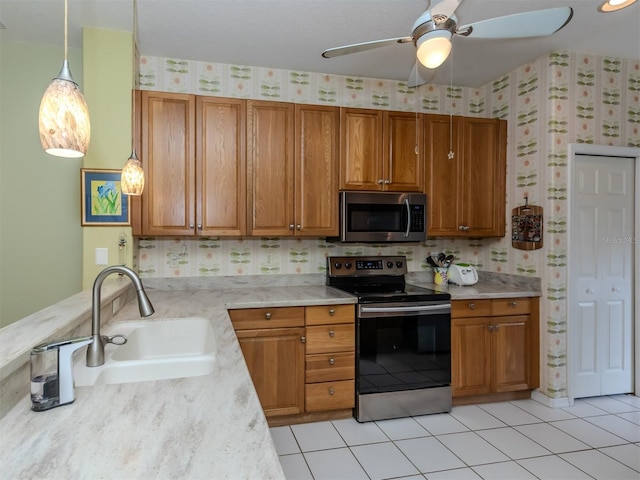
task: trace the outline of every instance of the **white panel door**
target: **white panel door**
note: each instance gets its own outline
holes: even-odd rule
[[[633,392],[633,287],[634,270],[634,158],[576,155],[573,172],[572,223],[570,253],[572,259],[570,276],[571,328],[569,338],[573,369],[571,374],[572,394],[573,398]]]

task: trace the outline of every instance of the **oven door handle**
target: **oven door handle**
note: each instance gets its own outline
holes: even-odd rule
[[[439,313],[450,312],[451,308],[451,304],[442,304],[438,305],[427,305],[405,306],[388,306],[380,307],[360,306],[360,312],[364,314],[377,313],[404,313],[408,314],[425,313]]]

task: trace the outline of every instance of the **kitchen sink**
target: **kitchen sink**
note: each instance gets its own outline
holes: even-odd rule
[[[119,322],[109,326],[107,335],[123,334],[129,340],[123,345],[106,344],[105,349],[105,363],[97,367],[87,367],[84,355],[78,358],[74,366],[74,378],[76,386],[114,384],[199,376],[211,373],[215,368],[216,346],[215,336],[209,319],[201,317],[190,317],[186,318],[172,318],[143,321],[131,321]]]

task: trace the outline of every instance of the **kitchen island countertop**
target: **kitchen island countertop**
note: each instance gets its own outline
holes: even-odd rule
[[[317,305],[355,302],[352,297],[322,285],[301,287],[212,290],[146,290],[157,312],[145,320],[197,316],[209,318],[214,328],[217,346],[215,371],[209,375],[189,378],[76,388],[75,403],[42,412],[32,412],[27,395],[0,420],[0,461],[4,478],[71,478],[158,479],[170,478],[209,479],[264,479],[284,477],[267,425],[227,312],[230,307]],[[136,301],[127,304],[105,329],[119,321],[140,320]]]

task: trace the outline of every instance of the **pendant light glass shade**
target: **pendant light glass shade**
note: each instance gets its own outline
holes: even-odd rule
[[[121,174],[121,190],[123,194],[130,195],[142,195],[144,188],[144,173],[141,162],[137,156],[135,150],[132,150],[131,155],[123,167]]]
[[[67,1],[65,0],[64,37],[64,59],[61,71],[57,77],[53,79],[45,91],[40,104],[39,115],[39,133],[42,146],[45,152],[55,156],[77,158],[84,156],[88,149],[90,138],[90,122],[87,104],[77,84],[72,78],[67,59]]]

